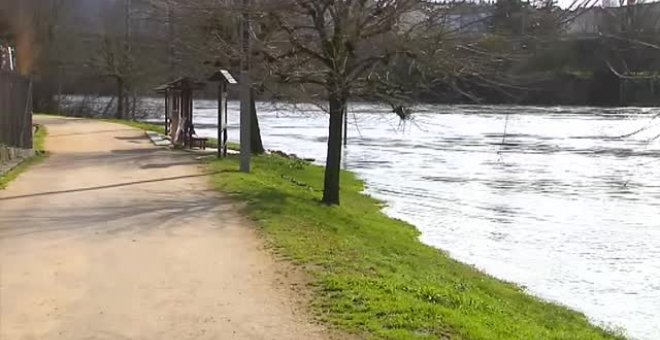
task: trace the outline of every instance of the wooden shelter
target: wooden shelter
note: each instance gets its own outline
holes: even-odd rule
[[[156,93],[160,94],[165,96],[165,124],[166,134],[171,137],[172,142],[176,145],[183,145],[189,147],[193,147],[199,138],[195,138],[194,127],[193,102],[193,97],[194,91],[204,89],[205,83],[196,81],[190,78],[183,77],[155,88]]]

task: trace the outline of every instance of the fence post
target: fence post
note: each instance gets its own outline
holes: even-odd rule
[[[31,81],[15,73],[6,71],[0,71],[0,143],[10,147],[26,149],[31,149],[33,136],[32,129],[32,90]]]

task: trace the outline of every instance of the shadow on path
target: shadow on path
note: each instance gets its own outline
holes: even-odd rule
[[[47,196],[81,192],[92,191],[116,188],[144,184],[162,182],[173,181],[190,178],[205,177],[224,172],[216,172],[192,175],[169,177],[141,181],[137,181],[113,184],[111,185],[100,186],[80,188],[65,190],[44,192],[25,195],[13,196],[0,198],[0,201],[4,201],[15,200],[34,197]]]

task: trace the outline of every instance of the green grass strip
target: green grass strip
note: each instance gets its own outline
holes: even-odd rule
[[[419,232],[411,225],[388,217],[381,211],[382,203],[362,194],[364,183],[348,172],[342,173],[342,206],[328,207],[319,203],[323,180],[323,168],[298,161],[275,156],[254,156],[252,174],[239,173],[237,157],[212,162],[209,167],[217,173],[211,178],[215,188],[247,203],[244,213],[255,221],[268,241],[284,256],[304,268],[315,279],[313,307],[319,318],[342,329],[372,338],[389,339],[622,339],[622,335],[592,325],[584,315],[566,308],[531,296],[515,285],[501,281],[454,260],[441,251],[423,244],[418,240]]]
[[[35,155],[27,159],[0,177],[0,190],[6,189],[10,182],[17,178],[32,166],[41,162],[48,156],[48,154],[45,149],[45,140],[48,133],[46,127],[41,124],[33,137],[33,148],[35,152]]]

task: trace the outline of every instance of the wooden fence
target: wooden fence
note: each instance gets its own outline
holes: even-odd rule
[[[33,136],[32,123],[32,91],[29,79],[12,72],[4,71],[0,71],[0,144],[10,147],[24,149],[32,149],[32,140]]]

